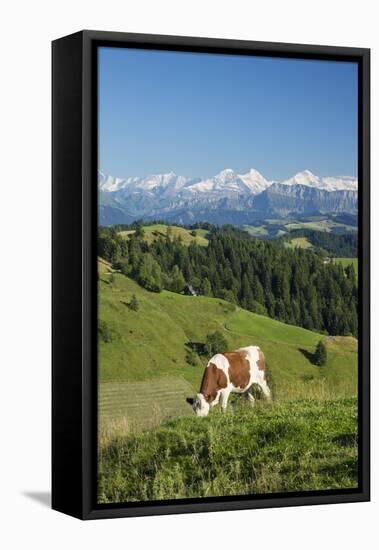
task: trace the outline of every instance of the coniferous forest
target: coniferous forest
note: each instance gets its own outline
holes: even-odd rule
[[[358,257],[358,237],[356,232],[337,234],[329,233],[322,231],[316,231],[302,228],[304,229],[293,230],[289,235],[282,236],[279,240],[285,242],[295,238],[304,237],[314,246],[324,250],[332,256],[347,257]]]
[[[164,289],[182,294],[190,284],[200,294],[224,299],[250,311],[291,324],[332,335],[358,335],[358,288],[353,265],[344,267],[338,263],[325,263],[322,253],[299,248],[291,249],[284,247],[282,243],[259,240],[231,226],[210,229],[208,246],[201,246],[195,242],[185,245],[180,238],[171,235],[169,229],[165,237],[161,236],[149,245],[144,239],[143,227],[138,225],[136,231],[127,239],[123,239],[114,228],[99,228],[98,254],[111,263],[113,267],[135,280],[148,291],[159,292]]]

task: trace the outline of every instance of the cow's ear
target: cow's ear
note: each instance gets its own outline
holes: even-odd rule
[[[186,400],[186,402],[190,404],[191,405],[193,405],[194,401],[194,399],[190,397],[187,397]]]

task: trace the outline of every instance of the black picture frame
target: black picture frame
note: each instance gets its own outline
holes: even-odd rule
[[[307,505],[366,501],[370,500],[370,49],[232,40],[135,34],[84,30],[52,42],[52,120],[53,193],[52,200],[53,222],[52,279],[52,508],[81,519],[88,519]],[[359,135],[358,170],[359,192],[359,279],[360,305],[358,358],[359,362],[359,489],[350,490],[316,491],[312,492],[103,505],[96,504],[97,415],[96,327],[97,321],[96,235],[97,231],[97,71],[96,56],[97,48],[102,45],[165,50],[314,59],[354,61],[358,63],[359,89],[358,131]]]

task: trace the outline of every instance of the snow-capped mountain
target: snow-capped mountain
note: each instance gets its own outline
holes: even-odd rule
[[[265,190],[274,182],[266,179],[263,175],[253,168],[244,174],[239,174],[229,168],[223,170],[215,176],[204,179],[190,179],[183,176],[179,176],[173,172],[149,175],[145,177],[130,177],[126,179],[107,175],[99,171],[99,189],[108,192],[114,192],[122,190],[134,191],[139,190],[155,192],[169,188],[179,192],[184,190],[186,194],[207,193],[227,194],[232,193],[257,194]],[[349,176],[335,176],[319,177],[307,169],[286,180],[275,182],[285,185],[302,185],[328,191],[347,190],[357,191],[358,186],[357,179]]]
[[[357,179],[349,176],[334,177],[318,177],[308,170],[297,173],[293,177],[281,182],[275,182],[268,180],[255,169],[250,169],[247,173],[239,174],[228,167],[213,177],[192,179],[170,172],[162,174],[154,174],[143,177],[130,177],[125,179],[106,175],[99,171],[98,179],[101,224],[116,218],[118,224],[124,215],[125,223],[138,218],[155,219],[162,218],[181,221],[185,220],[206,221],[212,219],[213,223],[225,223],[225,219],[232,219],[235,224],[246,222],[249,217],[256,215],[262,216],[265,210],[270,214],[286,215],[291,212],[296,213],[315,211],[320,212],[330,211],[334,212],[355,211],[357,207]]]
[[[99,171],[99,189],[108,192],[114,192],[127,189],[132,191],[137,190],[152,191],[158,189],[162,190],[164,188],[170,187],[176,189],[180,189],[189,180],[182,176],[177,176],[173,171],[166,174],[157,174],[149,175],[146,177],[131,177],[124,179],[106,175]]]
[[[239,175],[240,178],[250,190],[252,194],[256,194],[260,193],[269,187],[273,182],[266,179],[256,170],[252,168],[245,174]]]
[[[126,181],[122,178],[114,177],[110,175],[106,175],[100,171],[98,171],[98,184],[99,190],[107,192],[114,192],[118,190],[124,186]]]
[[[245,174],[238,174],[229,168],[222,171],[215,176],[207,179],[198,181],[194,183],[188,183],[183,190],[183,196],[190,196],[196,194],[208,194],[219,195],[223,197],[228,197],[236,194],[243,195],[257,194],[267,188],[273,182],[268,182],[259,172],[253,169]]]
[[[237,174],[231,169],[225,169],[215,176],[204,180],[201,180],[186,188],[187,193],[216,193],[241,192],[243,184],[242,180],[240,180]]]
[[[315,175],[309,170],[305,170],[296,174],[291,178],[280,182],[284,185],[302,185],[328,191],[348,190],[357,191],[358,187],[357,179],[349,176],[320,177]]]

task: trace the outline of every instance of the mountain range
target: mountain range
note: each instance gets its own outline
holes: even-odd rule
[[[217,224],[231,223],[237,225],[247,223],[269,216],[308,215],[322,213],[357,213],[357,179],[349,176],[331,177],[318,177],[308,170],[295,174],[292,178],[279,182],[268,180],[256,170],[252,169],[241,175],[230,169],[225,169],[213,177],[202,179],[190,179],[173,172],[123,179],[98,172],[100,225],[108,225],[119,223],[129,223],[137,218],[152,219],[164,219],[171,222],[187,224],[199,221],[207,221]]]

